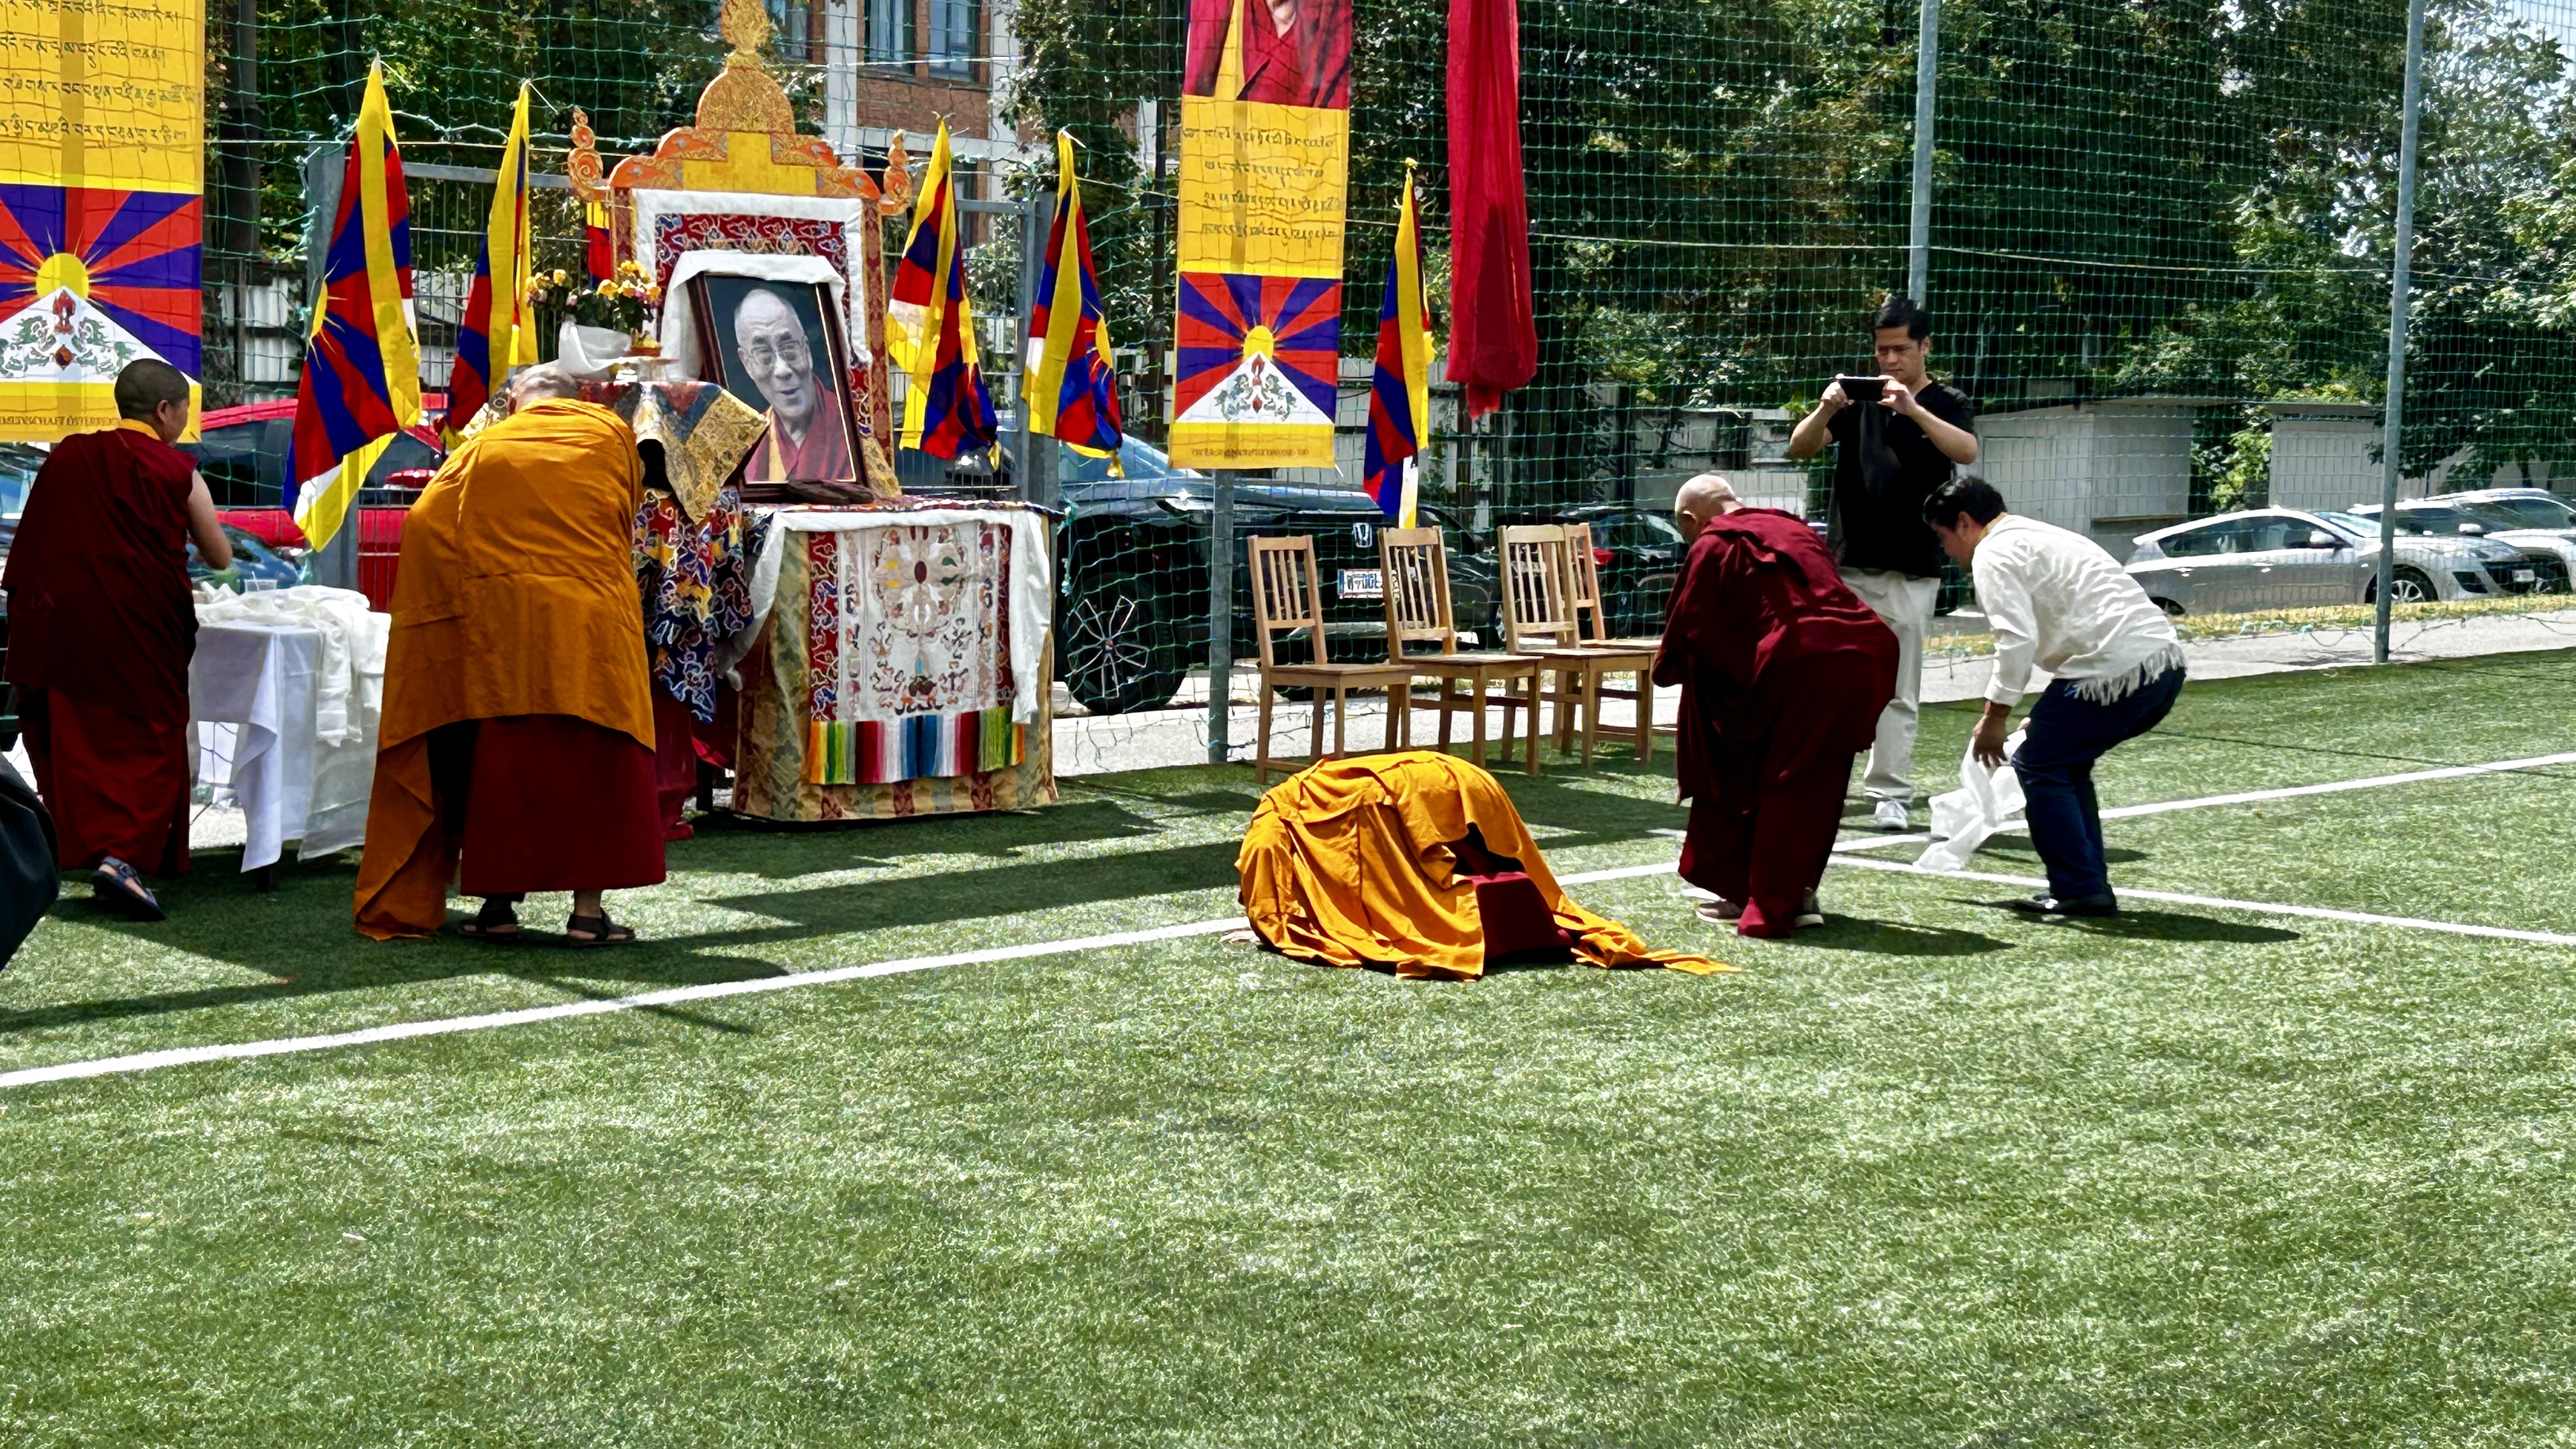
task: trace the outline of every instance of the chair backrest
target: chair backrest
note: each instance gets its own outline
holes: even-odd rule
[[[1438,655],[1455,655],[1457,649],[1443,535],[1436,526],[1405,529],[1379,528],[1378,542],[1390,661],[1410,654],[1409,644],[1432,643]]]
[[[1256,630],[1261,665],[1266,669],[1277,666],[1276,641],[1300,630],[1311,630],[1310,641],[1316,663],[1325,660],[1323,624],[1316,557],[1311,536],[1255,537],[1248,540]]]
[[[1601,596],[1597,560],[1594,554],[1590,527],[1585,522],[1565,525],[1569,589],[1569,608],[1584,642],[1604,642],[1609,638]]]
[[[1566,648],[1582,642],[1570,604],[1571,585],[1565,527],[1557,525],[1508,526],[1500,530],[1501,573],[1505,599],[1504,620],[1507,648],[1516,652],[1531,648]]]

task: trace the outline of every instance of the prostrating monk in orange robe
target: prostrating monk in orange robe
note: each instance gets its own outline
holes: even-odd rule
[[[1240,900],[1260,939],[1287,955],[1332,966],[1385,966],[1406,977],[1478,978],[1489,965],[1508,960],[1571,957],[1598,967],[1658,966],[1698,974],[1730,969],[1700,956],[1651,950],[1622,924],[1590,914],[1565,895],[1500,785],[1484,770],[1441,752],[1407,751],[1321,762],[1271,789],[1260,802],[1239,852]]]
[[[192,539],[210,568],[228,569],[231,553],[207,488],[190,457],[173,446],[189,421],[189,382],[169,364],[145,359],[122,370],[113,390],[122,421],[116,429],[71,436],[54,447],[34,481],[6,566],[10,635],[6,678],[18,687],[24,735],[40,793],[55,821],[60,867],[95,870],[96,899],[140,919],[161,920],[165,914],[139,874],[184,875],[188,862],[188,671],[197,629],[185,558]]]
[[[1675,507],[1691,547],[1672,601],[1653,679],[1683,689],[1677,747],[1679,786],[1691,806],[1680,875],[1721,898],[1702,915],[1735,922],[1740,936],[1779,937],[1823,921],[1814,896],[1836,837],[1852,759],[1873,743],[1878,715],[1894,692],[1898,656],[1895,635],[1843,583],[1828,551],[1809,524],[1782,511],[1747,507],[1719,480],[1705,474],[1685,485]]]
[[[449,881],[486,903],[459,933],[490,941],[516,938],[515,902],[529,891],[572,891],[567,945],[624,945],[634,934],[609,920],[600,892],[664,879],[663,833],[657,807],[651,695],[633,567],[632,523],[641,500],[642,467],[632,430],[609,409],[572,399],[574,380],[546,366],[525,372],[512,386],[513,414],[460,445],[411,507],[404,528],[366,846],[355,896],[358,928],[375,939],[432,934],[445,919]]]

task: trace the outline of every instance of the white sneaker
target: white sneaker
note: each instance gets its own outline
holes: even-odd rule
[[[1905,832],[1910,826],[1908,807],[1905,802],[1889,798],[1882,798],[1876,803],[1873,818],[1878,829],[1894,832]]]
[[[1741,904],[1720,898],[1699,904],[1696,908],[1696,913],[1701,919],[1716,924],[1733,925],[1741,919],[1743,908]]]
[[[1794,929],[1821,927],[1825,922],[1817,892],[1811,889],[1804,896],[1792,923]]]

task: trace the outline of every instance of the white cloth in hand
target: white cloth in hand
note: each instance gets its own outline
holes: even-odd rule
[[[1962,759],[1959,774],[1962,788],[1933,798],[1931,832],[1935,839],[1915,863],[1925,869],[1951,871],[1963,869],[1967,861],[1986,840],[2008,827],[2025,806],[2023,793],[2011,764],[1989,768],[1976,759],[1972,748]],[[2004,741],[2004,752],[2008,760],[2018,752],[2027,732],[2017,730]]]

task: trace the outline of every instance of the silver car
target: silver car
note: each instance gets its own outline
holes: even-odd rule
[[[2127,570],[2168,614],[2236,613],[2262,609],[2325,606],[2367,602],[2375,598],[2379,525],[2349,513],[2274,508],[2250,510],[2195,521],[2139,536]],[[2527,562],[2521,550],[2479,538],[2402,534],[2398,537],[2391,595],[2396,603],[2476,597],[2504,590],[2489,568],[2509,573]]]
[[[2399,524],[2410,531],[2485,537],[2542,557],[2533,585],[2516,591],[2567,593],[2570,573],[2576,571],[2576,508],[2542,488],[2500,488],[2457,492],[2400,504]],[[2357,514],[2376,517],[2376,506],[2352,509]]]

